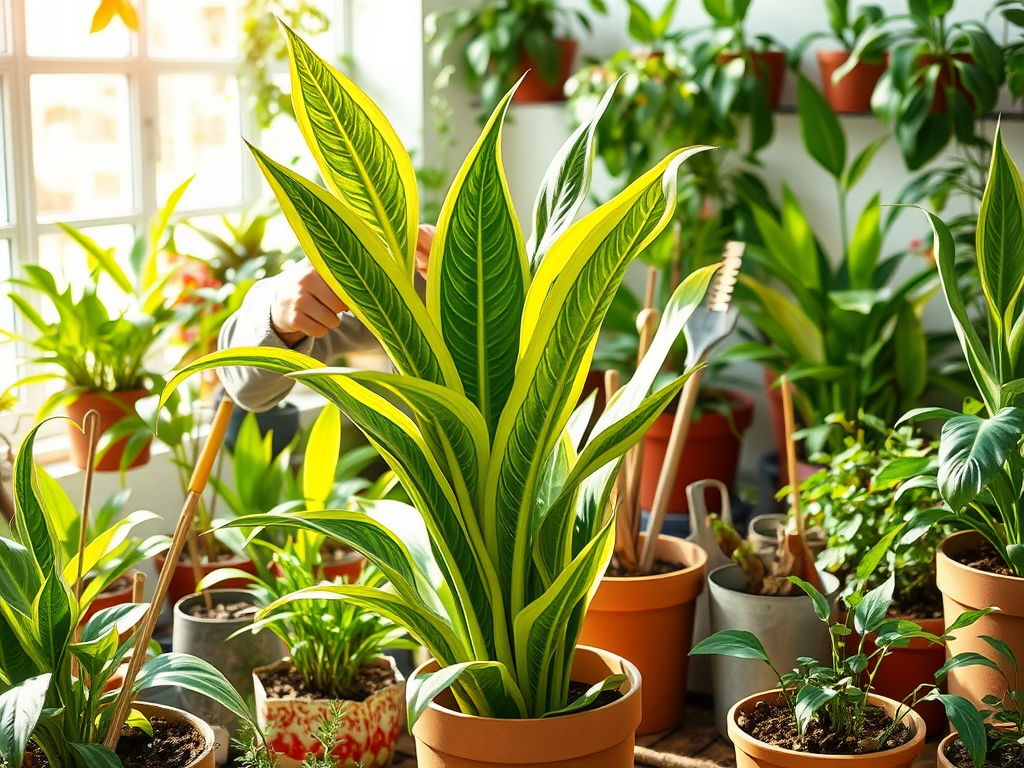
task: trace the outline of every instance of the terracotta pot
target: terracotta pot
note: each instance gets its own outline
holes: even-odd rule
[[[974,99],[963,86],[958,71],[952,67],[952,78],[950,72],[950,68],[943,66],[936,82],[936,89],[930,112],[934,113],[945,113],[947,105],[946,87],[951,84],[965,96],[970,107],[974,109]],[[933,55],[923,55],[917,58],[916,65],[919,69],[940,61],[940,57]],[[951,58],[964,62],[973,63],[974,59],[970,54],[955,54]]]
[[[874,692],[881,696],[901,702],[923,683],[934,683],[935,674],[945,661],[946,651],[944,646],[930,643],[924,639],[914,637],[905,648],[893,647],[883,661],[879,664],[873,685]],[[928,736],[935,735],[945,730],[947,721],[942,704],[934,701],[920,702],[915,708],[925,723]],[[927,632],[940,636],[944,635],[944,624],[942,619],[911,619]],[[863,653],[870,656],[878,650],[873,633],[864,640]],[[854,633],[846,638],[848,651],[855,654],[860,636]]]
[[[780,488],[789,484],[788,472],[785,460],[786,451],[784,418],[781,388],[775,385],[778,376],[766,367],[763,373],[766,395],[775,444],[779,459],[778,483]],[[802,482],[819,470],[819,466],[797,459],[797,474],[799,482]],[[801,422],[799,414],[795,414],[798,429],[804,426]]]
[[[177,722],[186,722],[202,735],[206,743],[205,749],[196,759],[191,762],[178,765],[168,765],[163,768],[215,768],[215,759],[218,745],[211,727],[204,721],[185,711],[172,707],[136,700],[132,705],[133,709],[137,710],[147,718],[160,717],[168,721]]]
[[[751,426],[753,415],[753,399],[744,393],[729,390],[722,393],[731,401],[731,420],[720,413],[705,409],[700,419],[692,423],[680,458],[678,472],[666,512],[671,513],[687,513],[686,489],[691,483],[706,479],[720,480],[731,491],[735,480],[741,445],[740,437]],[[663,413],[649,429],[644,439],[644,459],[641,476],[640,497],[641,508],[652,509],[674,419],[674,410]],[[711,504],[714,499],[714,494],[709,491],[707,497]]]
[[[776,747],[754,739],[736,725],[736,714],[742,710],[752,710],[757,703],[764,700],[773,701],[778,699],[778,690],[757,693],[735,704],[729,712],[728,731],[736,750],[737,768],[822,768],[826,766],[848,766],[852,768],[911,768],[914,761],[923,751],[925,739],[925,726],[919,715],[911,709],[903,720],[913,729],[913,736],[908,742],[896,748],[879,752],[860,755],[824,755],[793,751]],[[872,694],[868,698],[869,703],[882,707],[892,717],[900,705],[896,701]]]
[[[697,596],[704,591],[707,555],[701,547],[679,538],[660,535],[655,556],[664,560],[684,563],[686,568],[671,573],[638,577],[603,577],[587,612],[579,640],[581,644],[600,648],[628,659],[638,668],[643,680],[643,714],[637,734],[655,733],[674,727],[682,720],[687,686],[688,651],[692,643]]]
[[[939,744],[936,757],[938,768],[960,768],[955,763],[946,756],[946,751],[959,736],[955,731],[945,737]],[[1010,730],[1011,726],[997,726],[997,728],[1006,728]]]
[[[167,592],[167,598],[172,606],[184,597],[195,593],[197,584],[191,562],[185,562],[179,561],[175,566]],[[232,555],[229,559],[218,561],[214,563],[201,563],[200,568],[203,577],[221,568],[235,568],[256,575],[257,571],[254,563],[250,560]],[[217,589],[246,589],[251,585],[240,579],[229,579],[217,584]],[[154,556],[157,573],[161,572],[166,558],[165,554],[162,553]]]
[[[72,402],[66,406],[66,413],[70,420],[66,428],[69,441],[69,450],[73,464],[80,469],[85,469],[88,457],[88,448],[86,436],[76,425],[83,425],[86,414],[94,408],[99,414],[99,431],[101,435],[121,420],[135,414],[135,402],[150,394],[145,388],[129,391],[109,393],[98,393],[92,392],[81,394]],[[126,437],[113,445],[96,465],[96,471],[118,471],[123,453],[127,443]],[[148,440],[129,468],[145,465],[149,461],[151,440]]]
[[[769,110],[774,110],[779,106],[786,69],[786,58],[784,53],[777,51],[756,52],[752,51],[746,51],[756,66],[756,75],[764,88]],[[738,58],[741,54],[733,53],[722,53],[719,60],[723,64]]]
[[[105,590],[96,596],[82,615],[79,625],[84,626],[90,618],[100,611],[109,608],[131,602],[133,587],[134,570],[126,575],[127,581],[123,586],[117,587],[120,580],[116,580],[112,586],[118,588]]]
[[[558,717],[531,719],[504,719],[469,716],[456,711],[453,695],[446,691],[430,704],[413,728],[419,768],[481,768],[485,766],[516,766],[527,768],[633,768],[634,733],[641,720],[641,675],[633,664],[609,652],[577,645],[572,666],[572,679],[593,685],[612,674],[626,674],[628,679],[623,685],[623,697],[614,703],[594,710]],[[437,663],[431,660],[413,672],[413,677],[439,669]]]
[[[517,103],[536,103],[559,102],[565,100],[564,89],[566,82],[572,74],[575,55],[578,45],[577,41],[570,39],[557,39],[560,52],[557,76],[555,82],[549,83],[542,77],[539,66],[524,48],[521,55],[522,63],[516,80],[526,71],[526,75],[515,94],[512,100]]]
[[[322,567],[323,577],[331,581],[343,577],[347,579],[347,583],[355,583],[361,575],[365,561],[362,555],[353,551],[348,551],[341,559],[325,563]]]
[[[392,669],[398,682],[374,694],[362,702],[344,701],[345,714],[337,735],[343,742],[334,750],[340,766],[360,766],[366,768],[388,765],[405,724],[405,683],[392,658],[385,657],[373,662]],[[291,666],[291,660],[286,658],[271,666],[256,669],[253,673],[256,711],[259,725],[265,730],[269,747],[276,753],[280,768],[298,768],[309,753],[317,754],[320,746],[315,737],[319,724],[329,716],[332,700],[307,698],[286,700],[268,698],[260,676]]]
[[[875,64],[861,61],[837,83],[832,82],[833,73],[848,61],[850,54],[845,51],[816,51],[821,77],[823,94],[836,113],[871,112],[871,99],[875,86],[887,67],[887,61]]]
[[[965,628],[954,633],[954,638],[946,643],[949,656],[967,652],[977,652],[1000,663],[1009,676],[1014,670],[980,637],[989,636],[1006,642],[1019,660],[1024,658],[1024,578],[992,574],[963,565],[958,560],[962,554],[981,545],[983,538],[972,530],[949,535],[940,545],[936,557],[936,582],[943,595],[944,623],[948,627],[965,611],[989,607],[998,609]],[[1003,690],[1004,682],[997,672],[983,667],[972,667],[951,671],[948,677],[949,692],[963,696],[980,708],[985,695]]]

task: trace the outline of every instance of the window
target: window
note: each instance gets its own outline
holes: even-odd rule
[[[192,218],[239,210],[268,194],[242,145],[241,136],[256,135],[239,82],[241,0],[133,0],[139,19],[139,33],[129,31],[118,17],[98,34],[89,34],[92,16],[100,0],[0,0],[0,280],[18,274],[20,263],[38,263],[71,282],[85,273],[82,252],[59,230],[58,221],[83,230],[101,245],[118,247],[121,257],[168,195],[190,175],[196,178],[178,206],[178,213]],[[28,364],[17,365],[27,351],[6,343],[0,346],[0,392],[19,377],[33,372]],[[34,412],[48,395],[44,386],[22,387],[20,410]],[[15,321],[6,284],[0,292],[0,328],[10,329]],[[0,416],[0,431],[12,429],[11,417]],[[336,23],[328,47],[338,39]],[[323,0],[332,12],[337,0]],[[299,145],[292,145],[291,156],[299,153]],[[275,71],[286,74],[282,63]]]

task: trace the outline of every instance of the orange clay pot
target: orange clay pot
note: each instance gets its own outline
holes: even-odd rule
[[[817,51],[817,58],[821,75],[823,95],[836,113],[871,112],[871,98],[878,81],[888,66],[885,61],[875,64],[861,61],[844,77],[837,83],[832,82],[833,73],[846,63],[850,55],[847,51]]]
[[[69,450],[72,463],[79,469],[85,469],[88,459],[88,443],[86,435],[78,426],[84,426],[85,415],[92,409],[99,413],[98,434],[102,435],[118,422],[135,414],[135,402],[150,394],[145,388],[128,391],[108,393],[90,392],[82,393],[66,406],[65,411],[70,420],[66,428],[69,441]],[[124,438],[113,444],[96,465],[96,471],[118,471],[128,438]],[[129,469],[144,465],[149,462],[151,441],[147,441],[144,447],[130,464]]]
[[[958,560],[962,554],[981,545],[983,538],[971,530],[948,536],[939,547],[936,558],[936,583],[943,595],[944,621],[948,627],[964,612],[989,607],[998,608],[970,626],[953,633],[954,638],[946,643],[949,656],[973,651],[999,662],[1007,674],[1012,675],[1013,671],[1000,654],[994,654],[991,648],[981,637],[988,636],[1007,642],[1018,659],[1024,659],[1024,579],[1011,576],[992,574],[963,565]],[[967,698],[977,707],[982,707],[983,696],[1005,689],[1005,683],[997,672],[983,667],[971,667],[951,671],[948,677],[949,692]]]
[[[592,685],[613,674],[626,674],[628,679],[622,686],[623,697],[612,704],[590,711],[557,717],[530,719],[502,719],[471,716],[457,711],[453,696],[446,691],[430,704],[413,728],[418,768],[482,768],[486,766],[515,766],[522,768],[632,768],[635,730],[641,720],[641,675],[633,664],[609,652],[577,645],[572,666],[572,680]],[[413,677],[439,669],[436,661],[432,660],[416,669]]]
[[[923,751],[925,739],[925,724],[916,712],[909,710],[904,719],[914,732],[910,740],[897,748],[868,754],[856,755],[826,755],[798,752],[769,745],[755,739],[741,729],[736,723],[736,715],[741,710],[751,710],[759,702],[765,700],[777,700],[778,690],[759,693],[742,700],[731,708],[728,718],[728,731],[730,740],[735,744],[737,768],[823,768],[830,766],[849,768],[911,768],[914,761]],[[892,717],[900,703],[895,701],[872,694],[868,698],[869,703],[884,708]]]
[[[683,718],[687,683],[688,651],[692,644],[697,596],[704,590],[707,554],[700,546],[676,537],[661,535],[658,540],[656,558],[685,563],[685,569],[666,574],[632,577],[603,577],[586,613],[579,643],[604,649],[629,660],[637,666],[643,679],[643,716],[636,733],[643,734],[660,732],[676,726]]]
[[[765,92],[768,108],[772,111],[779,106],[786,69],[786,59],[784,53],[777,51],[755,52],[746,50],[756,67],[756,74]],[[724,64],[740,57],[735,53],[722,53],[719,58],[720,62]]]
[[[720,392],[728,400],[731,418],[705,407],[700,418],[692,423],[679,461],[678,472],[666,509],[667,513],[688,513],[686,489],[691,483],[706,479],[719,480],[732,491],[737,470],[741,446],[741,437],[751,425],[753,417],[753,400],[749,395],[733,390]],[[641,473],[640,498],[641,507],[648,510],[652,508],[673,425],[675,407],[671,406],[654,423],[644,437],[644,460]],[[715,491],[707,490],[706,501],[710,509],[716,500]]]
[[[202,753],[192,762],[176,765],[172,762],[164,768],[215,768],[216,764],[215,759],[218,745],[211,727],[207,723],[195,716],[183,710],[177,708],[140,701],[135,701],[131,706],[149,720],[156,716],[171,722],[186,722],[201,734],[205,740],[206,745]]]
[[[113,589],[109,588],[96,596],[82,615],[80,622],[80,626],[84,627],[87,622],[97,613],[102,610],[124,604],[132,601],[134,570],[125,575],[126,584]],[[115,588],[120,578],[110,586]]]
[[[565,100],[564,90],[565,84],[573,72],[573,65],[578,44],[573,39],[557,39],[560,52],[560,57],[557,76],[554,82],[549,83],[543,78],[539,67],[529,54],[524,49],[522,53],[522,62],[519,77],[526,71],[526,75],[513,97],[515,103],[537,103],[560,102]]]
[[[964,86],[959,71],[950,66],[944,65],[936,81],[936,88],[930,112],[934,114],[946,113],[947,105],[946,89],[950,84],[964,95],[970,108],[974,109],[974,99]],[[920,69],[941,61],[940,57],[927,54],[917,58],[916,67]],[[955,54],[950,58],[971,64],[974,60],[970,54]]]
[[[185,561],[179,561],[175,566],[167,592],[167,598],[173,607],[181,598],[195,593],[197,584],[191,562]],[[214,563],[203,562],[199,565],[203,577],[221,568],[234,568],[256,576],[256,565],[250,560],[233,556],[228,559],[219,560]],[[251,585],[240,579],[229,579],[217,584],[217,589],[246,589]],[[166,558],[165,554],[162,553],[154,556],[157,573],[161,572]]]

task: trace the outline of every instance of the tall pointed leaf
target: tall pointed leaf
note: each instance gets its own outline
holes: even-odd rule
[[[542,180],[534,205],[533,218],[533,231],[527,243],[526,250],[533,271],[537,270],[551,246],[571,224],[586,198],[590,188],[596,144],[597,127],[622,78],[620,77],[607,90],[588,121],[580,125],[564,143],[549,165]]]
[[[293,106],[296,120],[329,188],[381,238],[396,261],[402,265],[406,274],[412,276],[417,237],[418,191],[412,162],[400,139],[380,109],[350,80],[317,55],[283,23],[287,37],[290,55]]]
[[[498,104],[450,188],[439,217],[431,252],[427,283],[427,307],[455,361],[467,397],[480,409],[489,431],[492,435],[513,384],[521,320],[529,274],[519,223],[507,185],[501,159],[501,139],[504,116],[515,89],[511,89]]]
[[[422,674],[410,679],[407,684],[407,719],[410,732],[436,696],[459,681],[465,684],[470,681],[473,687],[481,689],[481,694],[477,700],[484,702],[489,706],[476,714],[483,717],[525,718],[527,714],[522,695],[504,664],[488,661],[471,661],[446,666],[434,672]]]
[[[846,142],[844,132],[834,111],[822,94],[804,75],[798,77],[798,112],[800,132],[809,154],[827,171],[837,180],[841,178],[846,160]]]
[[[440,335],[415,291],[412,281],[393,260],[384,244],[361,219],[325,190],[270,159],[256,148],[250,147],[277,198],[306,255],[335,292],[380,341],[398,370],[406,374],[445,385],[462,392],[457,371]]]
[[[302,472],[302,491],[309,508],[322,508],[334,484],[341,445],[341,423],[340,412],[333,408],[323,408],[310,431],[305,451]]]
[[[851,289],[862,290],[871,288],[873,276],[881,254],[882,246],[880,193],[876,193],[868,202],[857,220],[846,255]]]
[[[51,675],[43,674],[21,682],[0,695],[0,761],[9,768],[21,768],[25,751],[44,706]]]

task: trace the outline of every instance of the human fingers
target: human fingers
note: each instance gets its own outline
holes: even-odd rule
[[[311,296],[336,315],[348,310],[348,306],[337,295],[320,274],[310,265],[308,271],[303,274],[299,281],[299,287],[302,292]]]

